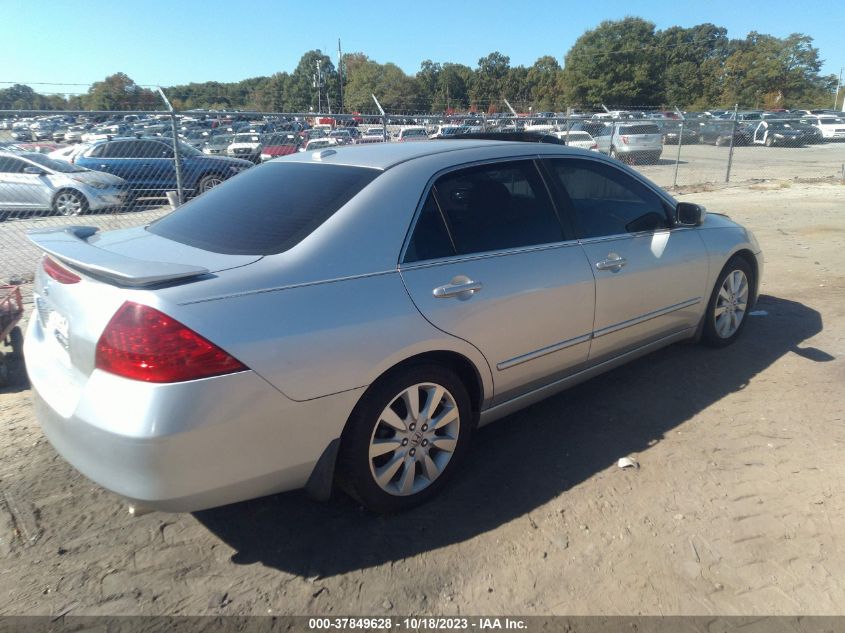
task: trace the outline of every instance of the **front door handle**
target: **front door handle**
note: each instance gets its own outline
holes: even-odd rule
[[[609,270],[613,272],[618,272],[621,268],[627,264],[627,260],[616,253],[610,253],[607,258],[596,263],[595,265],[598,270]]]
[[[460,276],[453,279],[450,283],[433,289],[433,297],[438,298],[460,297],[458,298],[468,297],[482,289],[483,284],[472,280],[464,276]]]

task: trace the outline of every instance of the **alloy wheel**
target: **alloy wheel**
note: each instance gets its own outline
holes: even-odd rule
[[[724,339],[730,338],[739,328],[746,314],[749,292],[749,285],[748,280],[744,272],[740,270],[733,270],[725,278],[719,291],[714,312],[715,329],[718,336]]]
[[[383,491],[395,496],[406,496],[416,494],[431,485],[442,473],[452,458],[458,444],[461,422],[458,406],[454,397],[445,387],[434,383],[419,383],[405,389],[394,397],[381,413],[370,438],[369,451],[370,472],[375,482]]]
[[[70,192],[62,192],[55,198],[55,208],[58,213],[64,216],[70,216],[77,215],[83,210],[83,202],[77,194]]]

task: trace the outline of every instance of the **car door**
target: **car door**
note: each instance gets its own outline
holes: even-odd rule
[[[753,142],[756,144],[765,144],[767,126],[764,122],[760,122],[756,127],[753,134]]]
[[[135,179],[139,184],[139,188],[151,192],[158,192],[176,189],[173,149],[169,144],[156,140],[140,139],[128,142],[128,156],[125,160],[129,163],[129,167],[135,171]]]
[[[596,281],[595,314],[590,360],[596,362],[684,330],[696,327],[705,302],[708,259],[703,241],[695,229],[672,226],[670,204],[650,186],[628,171],[604,161],[571,157],[543,161],[561,207],[568,209]]]
[[[51,190],[45,175],[36,173],[26,173],[27,168],[34,170],[40,169],[30,163],[11,156],[0,156],[0,209],[6,210],[27,209],[44,209],[50,207]]]
[[[438,329],[468,341],[483,353],[494,375],[495,401],[500,402],[571,371],[587,360],[593,317],[594,282],[587,259],[571,232],[564,231],[534,159],[486,163],[449,171],[436,178],[427,191],[401,260],[400,271],[410,296],[424,317]]]

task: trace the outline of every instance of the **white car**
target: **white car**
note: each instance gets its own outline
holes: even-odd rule
[[[598,144],[588,132],[575,130],[567,132],[563,131],[552,132],[551,134],[560,139],[565,141],[566,145],[583,149],[598,151]]]
[[[70,163],[73,163],[76,156],[87,150],[91,145],[87,143],[80,143],[55,150],[47,154],[48,157],[54,160],[58,160]]]
[[[399,130],[394,137],[396,141],[409,141],[428,140],[428,135],[426,129],[422,126],[407,126]]]
[[[328,148],[329,147],[339,145],[337,139],[328,137],[310,139],[305,146],[298,151],[308,151]]]
[[[429,134],[429,139],[436,139],[447,138],[454,135],[462,133],[465,129],[461,126],[455,125],[437,125],[433,133]]]
[[[831,115],[811,115],[801,119],[802,122],[812,125],[821,131],[824,139],[828,140],[845,139],[845,120]]]
[[[232,136],[232,141],[227,149],[227,154],[232,157],[250,160],[255,163],[259,162],[263,146],[260,135],[256,133],[239,133]]]

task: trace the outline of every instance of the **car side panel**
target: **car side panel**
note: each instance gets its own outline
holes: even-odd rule
[[[481,375],[485,396],[489,398],[493,391],[492,375],[486,361],[479,351],[466,342],[437,330],[420,315],[409,298],[398,272],[386,273],[270,291],[257,292],[175,307],[171,315],[221,346],[293,400],[303,401],[368,385],[391,367],[412,356],[429,351],[453,351],[469,359]]]

